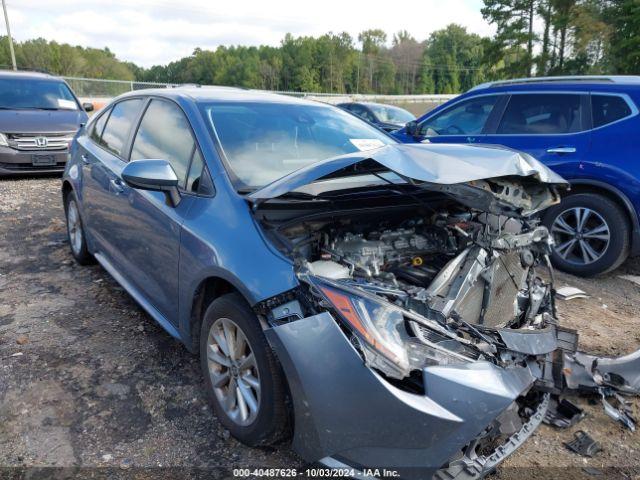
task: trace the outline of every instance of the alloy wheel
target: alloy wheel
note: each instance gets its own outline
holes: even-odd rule
[[[575,207],[562,211],[552,223],[551,232],[555,241],[555,252],[566,261],[576,264],[585,265],[590,264],[600,259],[606,252],[611,239],[611,234],[608,224],[600,214],[590,208],[580,207]]]
[[[229,418],[238,425],[243,426],[250,425],[257,417],[260,406],[260,395],[261,389],[260,378],[254,354],[245,333],[233,320],[226,318],[219,318],[211,326],[207,341],[207,357],[208,371],[216,398]]]
[[[67,211],[67,225],[69,240],[74,254],[80,255],[82,247],[83,236],[78,209],[75,201],[71,200],[68,204]]]

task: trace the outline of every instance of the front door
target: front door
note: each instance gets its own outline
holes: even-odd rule
[[[504,97],[500,95],[484,95],[456,102],[450,107],[424,119],[418,126],[418,134],[413,141],[436,143],[481,143],[483,138],[486,134],[486,127],[490,125],[493,112],[501,109]]]
[[[589,94],[571,93],[513,93],[494,131],[490,132],[481,139],[482,143],[502,145],[528,153],[548,166],[561,175],[570,177],[579,167],[580,162],[589,156],[591,144]]]
[[[129,161],[144,159],[163,159],[170,163],[180,181],[181,201],[175,206],[168,201],[164,193],[132,188],[120,181],[121,192],[114,194],[127,199],[118,216],[119,222],[112,235],[118,251],[125,252],[127,260],[126,277],[169,322],[178,325],[178,303],[180,239],[182,225],[194,198],[187,191],[187,172],[197,149],[189,123],[178,105],[168,100],[153,98],[148,104],[139,125],[132,138]]]

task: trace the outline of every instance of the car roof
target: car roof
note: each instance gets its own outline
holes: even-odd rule
[[[352,102],[342,102],[337,104],[337,106],[355,105],[366,106],[364,107],[375,106],[398,108],[402,109],[402,107],[399,107],[395,105],[391,105],[382,103],[372,102],[361,102],[354,101]]]
[[[273,93],[257,90],[252,90],[233,87],[215,86],[206,86],[201,87],[189,85],[170,88],[146,89],[126,93],[117,98],[124,98],[132,96],[156,96],[163,97],[175,100],[185,99],[197,103],[222,102],[248,102],[290,104],[294,104],[320,106],[325,106],[329,107],[330,105],[320,102],[298,98],[291,96]]]
[[[619,91],[640,89],[640,76],[625,76],[621,75],[615,76],[593,76],[565,76],[524,78],[504,80],[484,83],[470,89],[467,93],[475,93],[511,90],[512,91],[533,89],[540,90],[550,90],[554,89],[563,90],[608,90]]]
[[[369,106],[379,106],[383,107],[400,108],[402,108],[394,105],[372,102],[361,102],[362,105]]]
[[[62,79],[53,75],[45,73],[30,71],[22,71],[4,70],[0,70],[0,79],[3,78],[24,79],[25,80],[31,79],[35,79],[57,81],[62,81]]]

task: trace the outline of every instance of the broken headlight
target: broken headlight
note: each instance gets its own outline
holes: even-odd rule
[[[401,379],[407,377],[412,370],[420,369],[429,365],[459,363],[472,360],[438,345],[423,341],[409,335],[406,324],[407,318],[411,313],[366,292],[360,292],[318,279],[314,279],[315,286],[330,305],[357,340],[357,344],[364,355],[366,364],[381,371],[388,376]]]

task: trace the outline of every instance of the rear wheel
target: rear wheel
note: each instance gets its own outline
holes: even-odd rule
[[[201,329],[200,344],[201,365],[209,400],[219,420],[235,438],[250,446],[271,444],[283,438],[288,430],[288,417],[285,402],[285,386],[282,370],[268,344],[255,315],[240,295],[232,293],[220,297],[212,302],[205,313]]]
[[[84,265],[91,264],[94,260],[93,256],[89,253],[87,246],[86,238],[81,217],[80,216],[77,200],[74,192],[70,191],[65,197],[65,209],[68,239],[70,246],[72,255],[79,264]]]
[[[559,269],[581,276],[591,276],[610,271],[618,267],[627,257],[629,250],[630,226],[626,215],[620,206],[605,196],[588,193],[582,193],[565,197],[560,204],[548,209],[543,218],[543,222],[549,229],[556,243],[551,257],[553,262]]]

